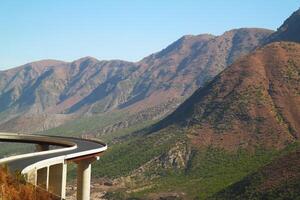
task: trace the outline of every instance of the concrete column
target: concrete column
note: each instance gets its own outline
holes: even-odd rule
[[[49,167],[49,189],[48,191],[64,199],[66,195],[66,188],[67,170],[67,165],[63,163],[59,164],[53,165]]]
[[[77,162],[77,200],[90,200],[90,191],[91,173],[91,160],[82,160]]]
[[[45,151],[49,150],[49,145],[45,144],[36,144],[35,147],[35,152]]]

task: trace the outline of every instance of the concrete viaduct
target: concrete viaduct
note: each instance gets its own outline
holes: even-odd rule
[[[99,159],[99,155],[107,149],[107,145],[100,141],[95,139],[87,139],[64,137],[49,136],[6,133],[0,133],[0,142],[7,142],[30,143],[36,145],[36,151],[32,153],[28,153],[20,155],[12,156],[0,159],[0,164],[6,164],[11,171],[21,171],[21,173],[25,175],[27,182],[28,182],[53,194],[61,199],[66,199],[67,163],[72,162],[77,163],[77,200],[90,200],[90,194],[91,168],[91,163]],[[57,148],[49,148],[54,146]]]

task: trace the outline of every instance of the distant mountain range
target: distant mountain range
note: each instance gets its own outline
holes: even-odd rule
[[[68,121],[85,116],[89,116],[119,110],[125,110],[131,114],[143,112],[141,120],[160,118],[176,108],[178,104],[188,97],[197,89],[201,87],[238,58],[245,55],[263,43],[273,31],[262,29],[248,29],[244,28],[229,31],[220,36],[207,35],[189,36],[184,36],[160,52],[151,55],[136,63],[117,60],[105,61],[99,61],[95,58],[87,57],[68,63],[54,60],[45,60],[31,63],[12,69],[0,72],[0,129],[10,131],[32,132],[45,130],[62,124]]]

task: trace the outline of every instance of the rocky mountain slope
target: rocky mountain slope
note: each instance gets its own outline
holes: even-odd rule
[[[124,139],[124,143],[116,146],[102,158],[103,164],[95,169],[97,174],[101,176],[108,176],[112,178],[121,177],[121,183],[130,185],[129,190],[137,191],[139,187],[147,195],[147,187],[154,187],[158,184],[156,192],[165,191],[183,191],[194,197],[198,196],[203,198],[228,186],[267,163],[274,158],[274,152],[279,152],[288,145],[299,141],[300,128],[300,44],[289,42],[275,42],[259,49],[230,66],[217,76],[208,84],[204,87],[199,89],[170,115],[150,128]],[[194,190],[189,189],[194,186]]]
[[[275,42],[259,48],[253,52],[237,60],[230,66],[214,78],[211,82],[207,82],[182,104],[170,115],[150,128],[138,131],[131,135],[121,138],[121,142],[114,145],[109,150],[102,158],[102,162],[93,167],[95,176],[101,178],[97,183],[101,186],[101,180],[111,179],[111,186],[103,191],[107,199],[206,199],[213,196],[219,199],[226,199],[225,193],[229,199],[236,196],[248,198],[263,186],[267,195],[273,188],[277,188],[274,194],[282,194],[280,190],[287,185],[286,191],[297,191],[299,179],[297,175],[298,169],[297,153],[293,153],[286,156],[287,149],[299,142],[300,84],[300,46],[291,37],[291,42]],[[294,197],[292,193],[284,193],[283,199]],[[245,186],[251,186],[250,193],[244,193]],[[277,161],[279,155],[285,156]],[[296,167],[289,169],[290,164]],[[275,173],[279,173],[279,178]],[[288,184],[284,185],[285,180]],[[259,195],[257,199],[261,199]]]
[[[180,39],[162,51],[145,58],[139,62],[139,71],[142,78],[137,83],[133,92],[135,98],[127,103],[127,106],[137,101],[134,99],[143,99],[145,95],[148,100],[139,102],[134,106],[152,104],[157,101],[161,102],[166,100],[166,97],[182,96],[186,98],[194,91],[223,70],[236,59],[245,55],[250,52],[262,42],[272,31],[261,29],[237,29],[226,32],[220,36],[205,35],[191,36],[185,36]],[[141,88],[144,88],[141,93]]]
[[[183,37],[160,52],[151,55],[136,63],[116,60],[108,61],[99,61],[90,57],[83,58],[69,63],[60,61],[50,60],[39,61],[8,70],[0,72],[0,112],[1,130],[31,132],[47,129],[61,125],[68,121],[84,116],[89,116],[109,112],[115,110],[126,110],[133,116],[137,113],[142,120],[152,119],[163,116],[175,108],[182,101],[239,57],[244,55],[251,51],[265,40],[273,32],[265,29],[235,29],[227,32],[220,36],[204,35]],[[143,115],[149,111],[158,115]]]
[[[116,90],[123,85],[122,80],[126,78],[136,67],[134,63],[119,61],[99,61],[93,58],[88,57],[69,63],[58,61],[48,60],[32,63],[13,69],[0,72],[1,91],[0,100],[0,104],[2,127],[5,130],[11,130],[10,127],[14,126],[13,131],[25,129],[33,131],[44,129],[58,125],[74,117],[74,115],[68,115],[72,106],[83,99],[89,97],[86,101],[93,101],[92,93],[97,97],[106,94],[106,98],[115,100],[105,102],[108,104],[102,106],[104,111],[108,107],[116,107],[116,101],[121,101],[122,93],[118,93],[119,98],[113,97],[115,93],[109,93],[110,87],[114,86]],[[75,113],[75,117],[89,110],[85,109],[80,113]]]
[[[172,114],[157,125],[162,127],[174,124],[184,126],[193,139],[194,143],[201,145],[211,145],[221,147],[227,149],[236,149],[242,147],[261,145],[265,147],[283,148],[286,144],[299,139],[300,135],[300,71],[300,44],[279,42],[268,45],[256,51],[243,59],[239,60],[219,75],[210,83],[205,87],[198,90]]]
[[[298,143],[300,135],[300,106],[300,44],[293,42],[274,42],[260,48],[238,60],[218,75],[210,82],[200,88],[171,114],[151,127],[137,132],[129,137],[125,137],[123,142],[115,146],[101,158],[104,163],[94,169],[96,175],[112,178],[117,185],[123,186],[123,192],[119,190],[110,192],[107,196],[111,199],[123,198],[150,199],[206,199],[231,187],[240,189],[240,195],[249,195],[244,192],[244,178],[258,171],[279,155],[285,154],[287,147]],[[275,192],[281,190],[282,179],[275,180],[271,172],[269,177],[262,177],[261,183],[272,179],[272,187],[278,187]],[[295,182],[287,176],[287,180],[292,180],[285,191],[295,191]],[[282,164],[282,170],[273,169],[279,173],[288,173],[289,169],[283,169],[287,166]],[[274,163],[294,158],[297,153]],[[294,194],[285,193],[284,200]],[[291,173],[299,171],[296,164]],[[254,179],[254,187],[258,188]],[[224,197],[221,192],[220,199]],[[264,190],[269,194],[270,190]],[[298,178],[294,179],[299,182]]]
[[[123,142],[114,146],[102,158],[102,163],[94,166],[94,173],[96,177],[107,177],[113,179],[116,188],[122,188],[108,194],[111,199],[128,199],[132,198],[143,199],[177,198],[182,199],[205,199],[241,180],[246,176],[255,172],[275,158],[286,147],[299,141],[300,109],[300,44],[289,42],[275,42],[259,49],[239,60],[226,69],[205,86],[199,89],[170,115],[150,128],[125,137]]]
[[[39,123],[45,125],[43,121],[60,117],[66,121],[82,116],[91,116],[105,113],[98,118],[83,119],[80,123],[73,121],[68,128],[72,127],[81,133],[93,125],[97,131],[98,124],[111,116],[110,113],[125,114],[125,118],[134,116],[136,124],[149,118],[161,117],[175,109],[173,113],[150,128],[118,138],[120,142],[113,145],[93,167],[95,177],[107,179],[112,188],[105,189],[107,199],[205,199],[226,190],[230,198],[231,187],[243,189],[243,185],[263,174],[263,180],[257,185],[250,183],[255,189],[263,185],[268,193],[268,187],[281,187],[280,183],[298,172],[298,151],[261,168],[282,153],[282,149],[300,140],[300,46],[294,36],[284,39],[292,42],[273,42],[275,37],[280,39],[285,32],[281,29],[270,36],[271,31],[258,29],[237,29],[225,33],[221,36],[204,35],[183,37],[162,51],[152,55],[137,63],[113,61],[119,63],[117,68],[109,61],[98,61],[92,58],[86,58],[74,62],[77,70],[73,73],[73,64],[56,61],[44,61],[54,63],[28,72],[25,70],[20,73],[27,82],[19,83],[18,73],[10,71],[3,72],[2,77],[11,77],[2,79],[1,86],[5,86],[16,78],[19,87],[6,90],[6,95],[1,95],[2,114],[3,120],[8,116],[17,116],[1,124],[1,130],[16,128],[16,121],[26,123],[32,121],[32,116],[39,116]],[[69,77],[46,82],[52,74]],[[284,26],[291,30],[299,24],[290,24],[294,20],[287,20]],[[53,72],[51,65],[59,65],[58,70],[68,68],[67,73],[61,71]],[[283,175],[282,179],[273,180],[273,171]],[[26,73],[39,75],[34,80],[25,78]],[[50,100],[42,98],[48,93],[54,93]],[[287,171],[285,163],[297,167]],[[88,73],[90,66],[96,73]],[[176,109],[177,105],[185,99],[187,100]],[[256,49],[260,44],[269,44]],[[105,78],[96,79],[103,74]],[[108,124],[113,130],[115,125]],[[46,87],[45,93],[40,87]],[[32,91],[25,94],[21,91]],[[27,114],[21,117],[18,113]],[[126,127],[121,120],[122,128]],[[242,192],[236,195],[245,195]],[[293,181],[290,186],[295,186]]]
[[[300,79],[299,44],[300,32],[298,20],[299,20],[299,10],[296,10],[284,23],[277,31],[269,36],[265,41],[269,42],[276,41],[286,41],[272,43],[262,47],[236,62],[217,76],[208,84],[204,87],[199,89],[173,113],[156,125],[155,129],[160,129],[172,125],[180,125],[190,132],[194,141],[202,145],[215,145],[227,149],[235,149],[242,147],[260,145],[267,147],[283,148],[285,144],[299,139],[300,135],[300,110],[299,106],[300,100]]]
[[[293,13],[283,24],[277,31],[270,36],[267,40],[268,43],[276,41],[287,41],[300,42],[299,34],[300,30],[300,9],[299,9]]]

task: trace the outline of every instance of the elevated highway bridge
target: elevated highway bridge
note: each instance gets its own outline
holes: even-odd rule
[[[0,164],[6,164],[11,171],[20,171],[26,178],[27,182],[44,189],[62,199],[66,199],[67,163],[72,162],[77,163],[77,200],[90,200],[91,163],[98,160],[100,156],[107,148],[106,144],[96,139],[88,139],[65,137],[52,136],[19,134],[9,133],[0,133],[0,141],[5,142],[28,143],[36,145],[36,150],[35,152],[12,156],[0,159]],[[55,149],[49,148],[55,145]]]

